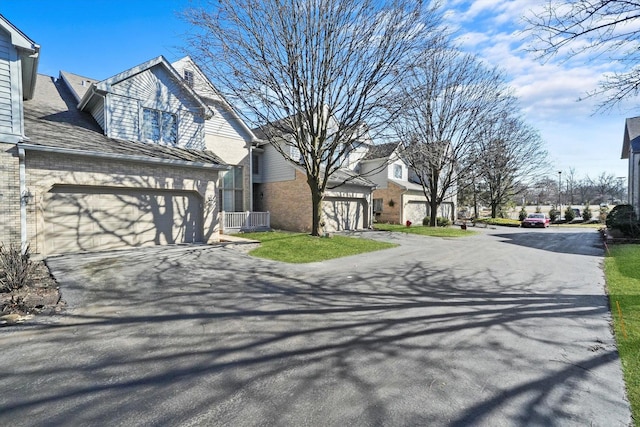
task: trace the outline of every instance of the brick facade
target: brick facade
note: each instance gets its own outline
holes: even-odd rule
[[[27,207],[27,230],[30,247],[34,253],[41,253],[44,249],[44,210],[46,206],[46,195],[54,185],[65,185],[111,187],[127,189],[185,190],[197,192],[202,199],[203,239],[206,243],[219,241],[219,224],[217,187],[218,171],[132,162],[117,160],[99,159],[82,156],[74,156],[34,151],[28,151],[26,155],[27,187],[34,197]]]
[[[382,199],[382,212],[374,214],[376,222],[398,224],[403,223],[402,217],[401,217],[403,201],[403,195],[406,191],[405,189],[389,181],[387,188],[374,190],[373,195],[373,199]]]
[[[12,244],[20,246],[20,196],[19,173],[19,162],[17,150],[15,144],[10,144],[0,143],[0,243],[8,246]]]
[[[312,224],[312,208],[311,193],[304,173],[296,168],[295,173],[295,179],[290,180],[256,184],[254,190],[256,201],[255,209],[270,212],[271,228],[279,229],[303,232],[311,232]],[[369,221],[370,214],[369,210],[371,201],[368,189],[365,190],[361,187],[346,184],[325,192],[325,201],[331,198],[356,201],[361,204],[362,212],[362,225],[366,228],[370,226]],[[326,209],[332,210],[331,204],[325,204],[324,209],[324,215],[329,215]]]
[[[292,230],[304,232],[310,232],[312,225],[312,206],[310,189],[306,181],[306,176],[297,169],[295,172],[295,179],[286,181],[264,183],[255,185],[256,198],[259,202],[261,211],[270,211],[271,227],[275,229]]]

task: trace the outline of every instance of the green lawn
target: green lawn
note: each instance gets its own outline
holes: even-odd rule
[[[396,244],[365,239],[335,235],[329,238],[325,237],[313,237],[307,234],[280,232],[263,232],[261,233],[245,233],[243,237],[260,241],[260,247],[250,252],[253,256],[291,263],[304,263],[315,262],[396,247]]]
[[[374,229],[382,231],[402,232],[434,237],[455,237],[470,236],[476,234],[477,232],[469,230],[463,230],[458,227],[430,227],[413,225],[410,227],[406,227],[405,225],[376,223],[374,225]]]
[[[628,396],[632,409],[633,417],[636,423],[640,422],[640,262],[640,245],[616,245],[610,247],[610,251],[605,260],[605,272],[617,344],[623,368]]]

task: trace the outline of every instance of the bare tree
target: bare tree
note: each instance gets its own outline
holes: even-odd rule
[[[436,212],[443,201],[457,192],[463,182],[460,177],[466,175],[472,165],[468,160],[472,153],[485,117],[491,115],[503,99],[506,88],[501,74],[496,69],[488,68],[476,57],[464,54],[452,47],[446,46],[426,52],[419,64],[414,68],[400,98],[401,113],[394,125],[394,129],[403,147],[403,158],[415,173],[414,177],[422,187],[430,207],[430,226],[436,226]],[[474,180],[464,180],[470,184]]]
[[[199,31],[190,39],[190,50],[214,80],[225,96],[239,107],[240,112],[249,123],[262,128],[265,138],[288,160],[305,168],[313,210],[312,235],[320,235],[322,202],[329,180],[341,166],[343,160],[359,141],[357,137],[365,122],[369,133],[373,137],[393,119],[395,112],[388,108],[387,98],[404,76],[415,58],[415,52],[424,50],[439,32],[440,16],[428,2],[407,0],[378,1],[374,0],[219,0],[208,2],[208,8],[188,9],[183,16]]]
[[[528,20],[534,39],[531,49],[544,57],[559,55],[570,58],[589,53],[597,55],[606,55],[610,59],[623,64],[628,69],[623,72],[605,75],[600,83],[600,88],[588,95],[602,95],[604,99],[599,108],[609,108],[628,98],[638,96],[640,89],[640,51],[637,46],[640,39],[640,28],[638,24],[640,16],[640,5],[637,1],[617,0],[564,0],[548,3]]]
[[[575,202],[575,195],[578,184],[578,181],[575,168],[571,167],[566,174],[565,178],[566,186],[566,201],[572,206]]]
[[[599,202],[607,202],[615,197],[614,195],[618,194],[618,182],[614,174],[603,172],[594,179],[592,179],[586,176],[592,190],[593,199]]]
[[[527,184],[547,171],[548,167],[547,155],[538,132],[523,122],[521,118],[504,115],[490,121],[483,127],[484,133],[478,140],[477,154],[474,159],[474,166],[477,176],[486,189],[483,199],[491,207],[491,217],[495,218],[503,205],[512,199],[515,194],[522,192],[527,188]]]

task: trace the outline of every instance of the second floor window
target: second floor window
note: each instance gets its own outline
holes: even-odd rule
[[[177,118],[175,114],[147,108],[143,108],[143,140],[150,141],[157,143],[161,143],[169,145],[176,145],[177,141]]]
[[[193,71],[188,70],[184,70],[184,80],[189,87],[193,88],[194,84],[194,75]]]
[[[254,154],[252,156],[252,173],[255,175],[259,175],[260,173],[260,158],[258,155]]]
[[[396,179],[402,179],[402,166],[400,165],[395,164],[394,166],[393,164],[393,177]]]

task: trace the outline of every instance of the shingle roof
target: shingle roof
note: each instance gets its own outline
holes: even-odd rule
[[[90,114],[77,109],[77,100],[62,80],[39,74],[34,99],[24,102],[25,128],[26,135],[29,139],[27,144],[76,151],[80,154],[88,152],[153,159],[187,162],[225,166],[224,162],[212,152],[179,148],[140,142],[118,140],[106,137],[100,127]]]
[[[363,160],[370,160],[382,158],[388,158],[395,151],[398,146],[398,143],[384,143],[386,144],[371,145],[368,152],[364,157]]]
[[[78,103],[80,101],[89,89],[91,84],[97,82],[97,80],[75,74],[63,71],[60,72],[60,77],[64,79],[70,87],[70,91],[74,94]]]
[[[338,183],[339,184],[343,183],[347,184],[363,186],[372,188],[378,186],[368,179],[358,175],[358,174],[348,169],[343,168],[335,171],[331,176],[329,181],[334,184]]]

